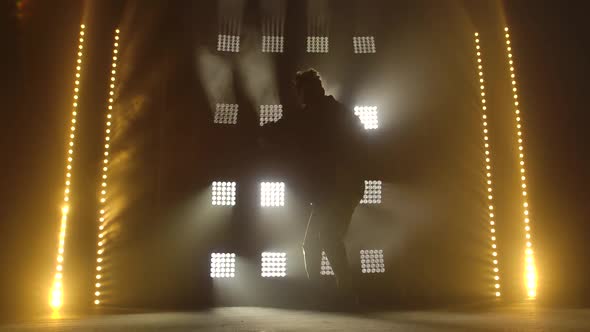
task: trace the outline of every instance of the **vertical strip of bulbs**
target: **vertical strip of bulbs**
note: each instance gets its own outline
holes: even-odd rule
[[[49,303],[50,307],[57,311],[63,304],[63,273],[65,240],[68,216],[71,191],[72,165],[74,155],[75,133],[77,126],[78,104],[80,85],[82,60],[84,48],[85,32],[85,24],[80,24],[79,41],[77,49],[77,53],[76,68],[74,84],[74,91],[70,124],[70,129],[68,141],[68,145],[64,194],[64,204],[61,210],[61,215],[57,259],[53,281],[50,293],[50,298]]]
[[[110,154],[112,115],[115,90],[115,83],[116,79],[119,42],[119,35],[120,31],[117,27],[115,31],[113,49],[113,54],[111,68],[111,74],[109,82],[109,93],[108,100],[105,123],[105,133],[101,183],[100,189],[98,231],[97,249],[95,287],[95,305],[101,305],[103,275],[103,266],[105,246],[107,240],[108,230],[105,226],[107,225],[107,215],[106,211],[107,207],[107,183]]]
[[[517,90],[517,86],[511,42],[509,32],[509,28],[505,27],[504,31],[505,35],[506,50],[511,83],[512,88],[516,130],[517,136],[518,158],[520,169],[520,179],[523,216],[525,235],[525,271],[524,275],[526,292],[528,298],[533,300],[536,296],[537,286],[537,275],[531,236],[530,217],[529,205],[527,197],[527,186],[524,156],[523,137],[523,132]]]
[[[475,32],[475,43],[477,63],[478,73],[478,80],[481,98],[482,118],[483,135],[482,135],[485,154],[485,160],[484,165],[489,218],[490,232],[491,258],[494,282],[493,283],[494,293],[496,297],[501,297],[499,275],[498,251],[497,250],[494,207],[493,202],[492,178],[490,146],[488,132],[489,134],[485,88],[485,83],[483,71],[482,56],[479,37],[479,33]]]

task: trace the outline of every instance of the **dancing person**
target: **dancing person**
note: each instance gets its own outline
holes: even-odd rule
[[[367,157],[367,147],[364,128],[359,118],[349,109],[339,102],[332,96],[326,94],[319,73],[313,69],[297,72],[294,83],[301,109],[287,114],[279,121],[267,127],[264,131],[282,137],[278,142],[290,142],[298,148],[294,150],[300,181],[303,181],[307,198],[311,205],[311,211],[307,225],[303,242],[303,251],[307,276],[311,281],[320,277],[322,253],[324,251],[336,277],[338,287],[346,292],[353,292],[353,274],[348,262],[344,241],[355,209],[362,198],[364,190],[365,168]]]

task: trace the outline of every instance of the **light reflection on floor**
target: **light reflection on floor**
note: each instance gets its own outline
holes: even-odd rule
[[[84,317],[65,316],[60,319],[46,318],[25,323],[0,326],[0,331],[411,331],[525,331],[590,331],[590,309],[566,310],[539,309],[528,305],[498,308],[493,310],[446,310],[424,311],[390,311],[366,313],[335,313],[251,307],[216,308],[197,312],[153,313],[126,313]]]

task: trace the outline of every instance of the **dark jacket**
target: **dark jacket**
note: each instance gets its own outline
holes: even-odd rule
[[[367,142],[364,128],[359,118],[350,110],[330,96],[325,96],[315,104],[306,106],[303,110],[288,113],[276,123],[264,125],[263,130],[265,138],[277,143],[287,151],[291,163],[300,175],[298,181],[302,181],[311,202],[335,195],[346,196],[362,196],[366,176],[367,150]]]

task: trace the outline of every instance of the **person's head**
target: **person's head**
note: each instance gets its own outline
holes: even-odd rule
[[[314,69],[309,69],[297,72],[296,76],[294,81],[296,90],[300,101],[303,105],[308,105],[312,104],[319,99],[325,95],[325,91],[322,85],[321,79],[319,73]]]

